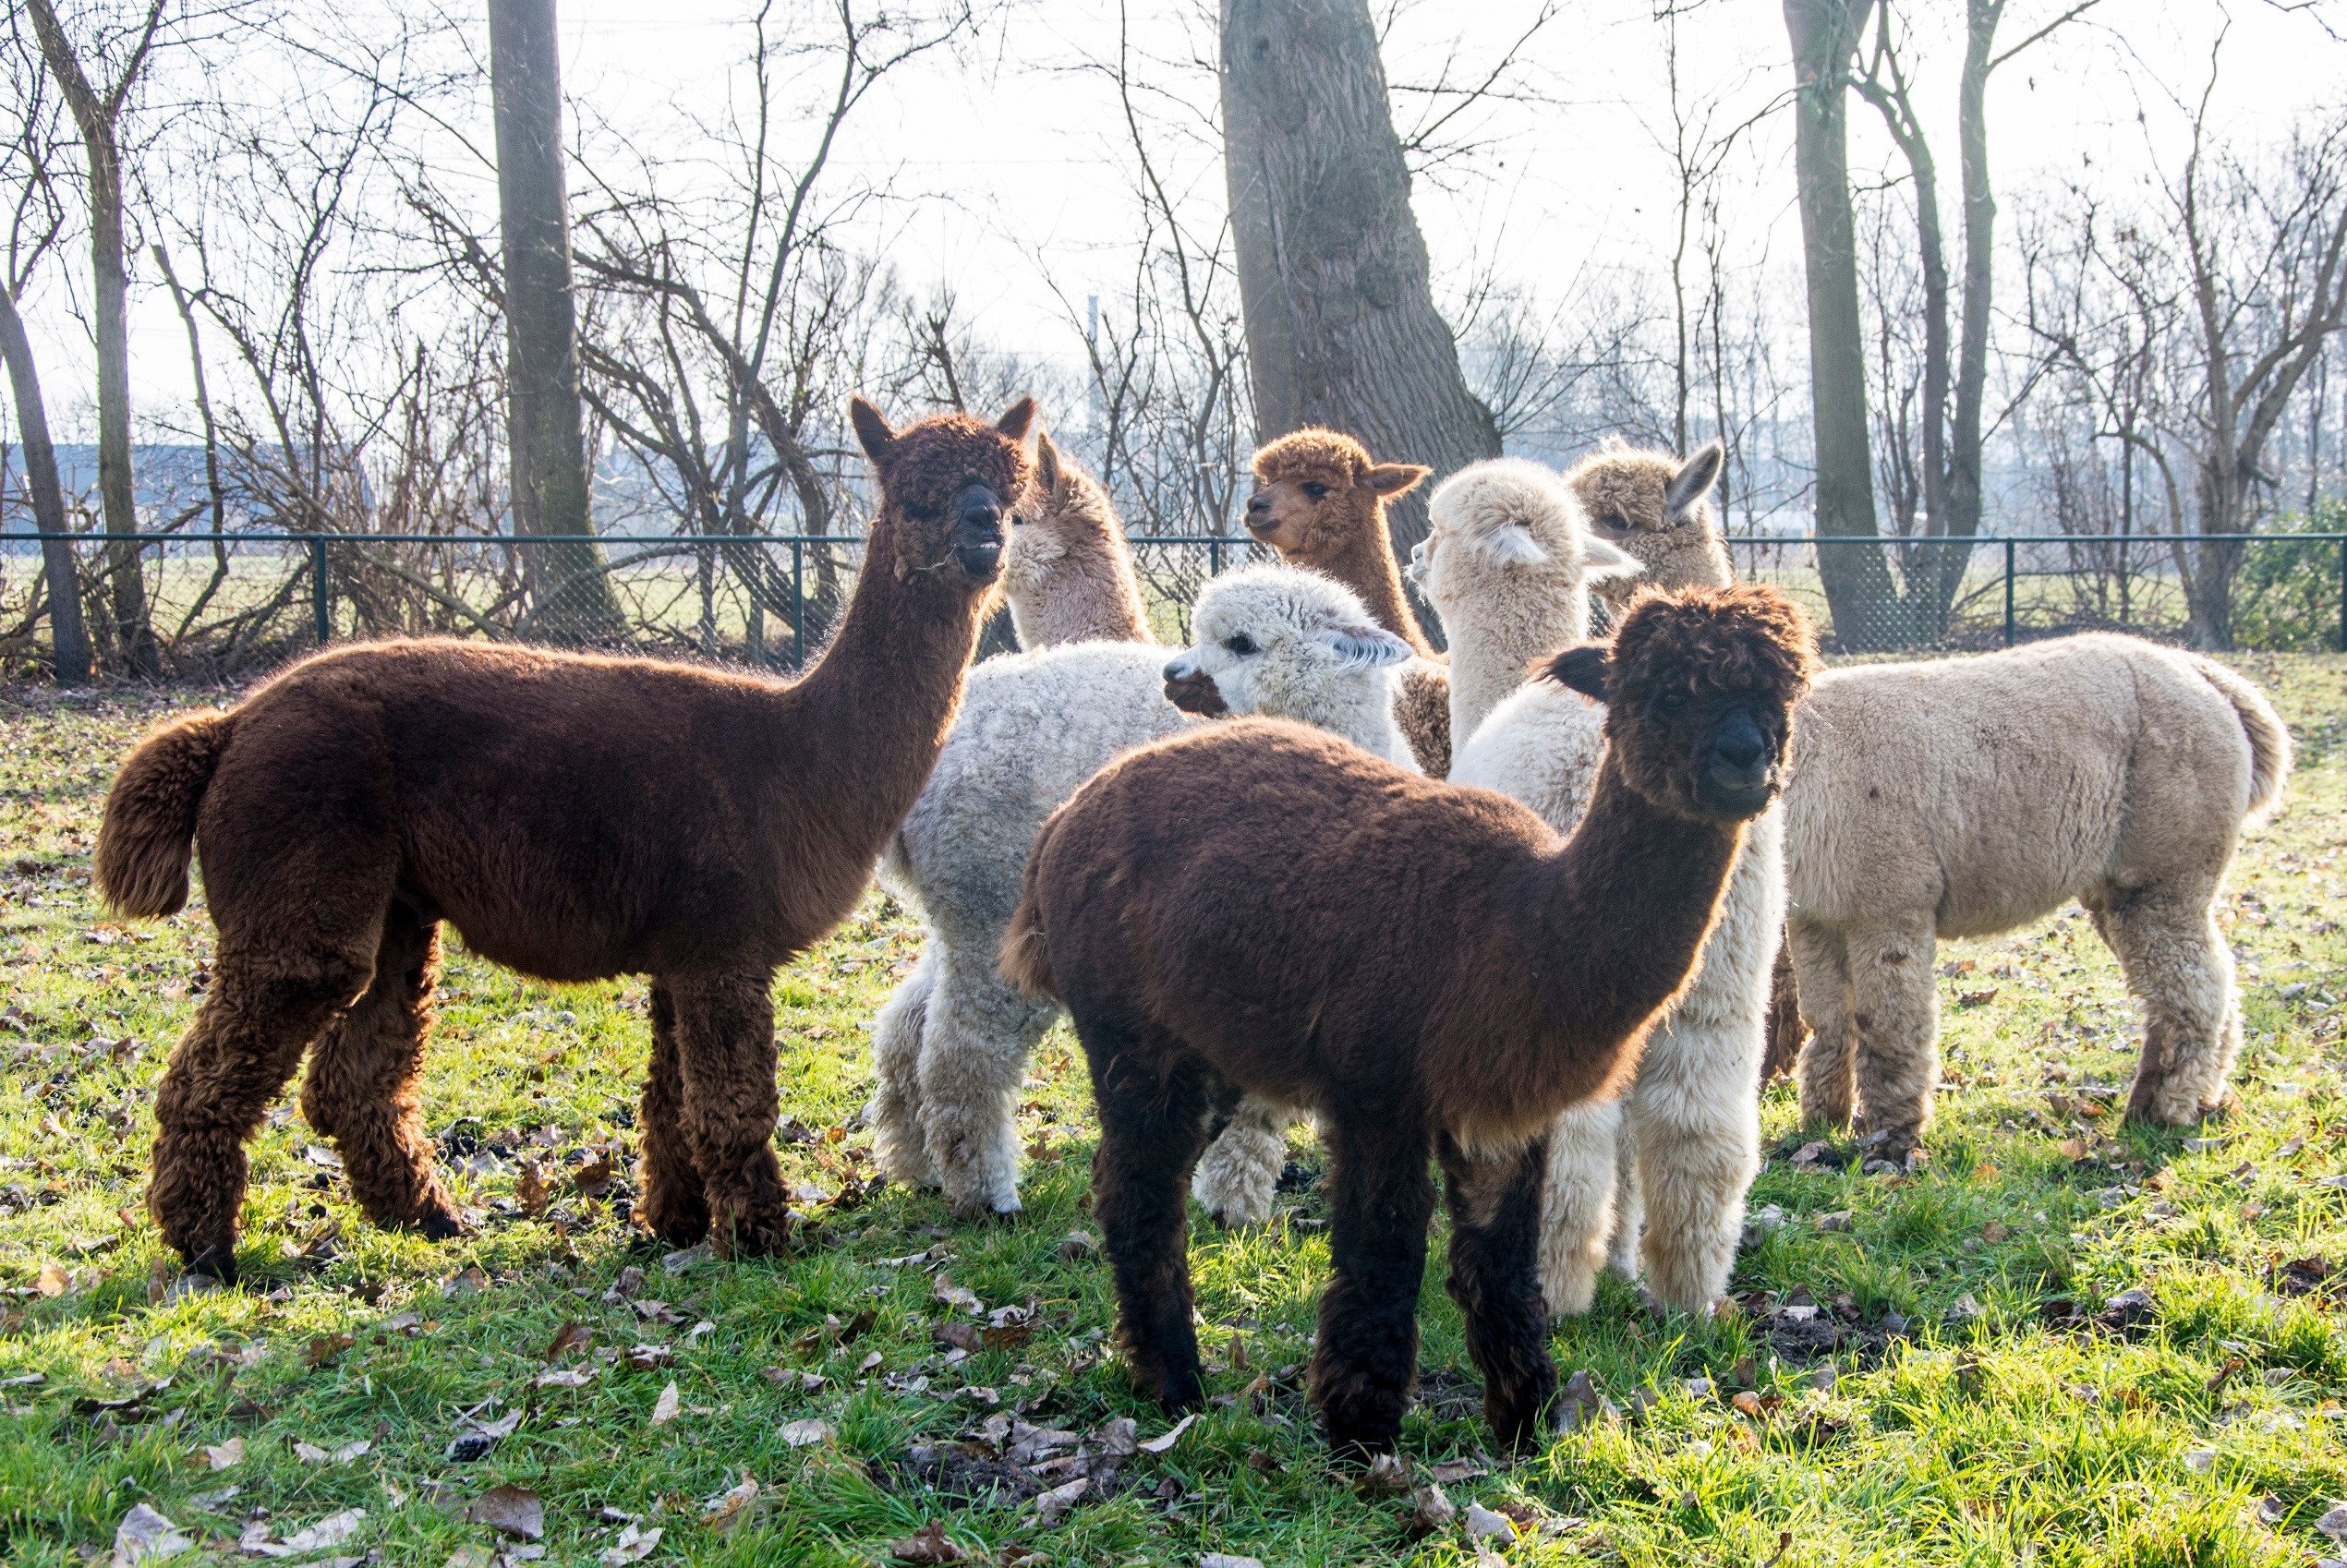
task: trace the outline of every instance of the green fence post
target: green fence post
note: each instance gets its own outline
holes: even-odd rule
[[[1218,537],[1210,537],[1208,541],[1209,561],[1209,576],[1218,575],[1221,570],[1221,543]]]
[[[804,669],[805,657],[803,540],[793,538],[792,545],[792,636],[794,669]]]
[[[2003,643],[2006,647],[2013,646],[2015,639],[2015,597],[2016,542],[2008,537],[2004,542],[2004,609]]]
[[[322,534],[311,536],[310,544],[314,626],[317,643],[322,647],[331,641],[333,630],[331,603],[328,582],[327,539]]]

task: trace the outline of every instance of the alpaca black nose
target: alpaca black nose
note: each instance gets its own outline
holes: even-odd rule
[[[965,572],[977,578],[990,580],[998,564],[1003,544],[1002,520],[1004,510],[1000,498],[986,486],[974,484],[967,486],[956,496],[952,511],[955,519],[951,537],[952,549]]]
[[[1731,715],[1715,735],[1712,750],[1715,763],[1738,772],[1750,772],[1763,767],[1769,754],[1766,738],[1748,715],[1740,712]]]
[[[1244,522],[1249,530],[1260,533],[1275,526],[1271,496],[1266,492],[1257,492],[1250,497],[1245,511]]]

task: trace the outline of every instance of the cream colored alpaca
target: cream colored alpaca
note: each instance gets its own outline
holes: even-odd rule
[[[1599,588],[1603,604],[1615,609],[1639,586],[1675,587],[1723,584],[1732,580],[1732,570],[1709,497],[1724,465],[1724,447],[1715,440],[1682,461],[1671,452],[1633,448],[1617,437],[1609,437],[1598,451],[1582,459],[1564,475],[1596,537],[1619,546],[1640,561],[1645,573],[1638,579],[1617,578]]]
[[[2293,754],[2287,730],[2255,685],[2210,659],[2127,637],[2096,633],[1969,658],[1846,669],[1821,678],[1802,709],[1792,783],[1785,797],[1792,947],[1802,1015],[1814,1032],[1798,1066],[1804,1119],[1826,1127],[1849,1120],[1889,1158],[1904,1156],[1928,1125],[1937,1077],[1934,939],[2008,932],[2077,899],[2117,956],[2145,1014],[2145,1040],[2127,1113],[2156,1124],[2187,1124],[2221,1104],[2241,1033],[2232,959],[2212,912],[2244,823],[2261,820],[2280,804]]]
[[[1017,509],[1003,561],[1002,582],[1022,650],[1087,640],[1153,642],[1124,528],[1107,495],[1092,476],[1063,458],[1046,433],[1038,436],[1034,504]]]
[[[1702,1313],[1724,1294],[1742,1225],[1745,1194],[1759,1167],[1758,1080],[1771,978],[1783,918],[1782,817],[1774,809],[1751,823],[1716,925],[1686,991],[1655,1025],[1630,1091],[1622,1100],[1575,1107],[1551,1131],[1540,1245],[1543,1292],[1553,1310],[1574,1314],[1589,1309],[1599,1270],[1608,1262],[1635,1279],[1642,1258],[1649,1292],[1666,1308]],[[1453,734],[1468,736],[1450,778],[1512,795],[1566,831],[1585,810],[1603,748],[1603,710],[1551,682],[1524,686],[1478,712],[1478,705],[1536,656],[1587,634],[1587,584],[1604,593],[1635,577],[1639,563],[1602,538],[1583,538],[1577,493],[1541,468],[1504,462],[1467,468],[1434,494],[1431,535],[1415,561],[1419,581],[1442,613],[1452,648]],[[1724,553],[1679,549],[1667,560],[1674,572],[1706,572]],[[1669,476],[1677,464],[1642,464]]]

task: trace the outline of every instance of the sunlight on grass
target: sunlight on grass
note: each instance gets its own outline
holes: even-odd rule
[[[155,1073],[202,992],[211,930],[200,912],[137,927],[103,919],[86,883],[98,803],[123,746],[178,698],[44,696],[0,720],[0,1555],[12,1564],[78,1564],[143,1500],[226,1562],[248,1526],[272,1541],[359,1508],[343,1553],[434,1565],[497,1538],[463,1516],[482,1491],[510,1482],[544,1500],[547,1561],[594,1563],[629,1527],[663,1532],[647,1562],[870,1564],[933,1520],[974,1561],[1188,1564],[1216,1550],[1286,1565],[1475,1560],[1457,1526],[1414,1539],[1409,1497],[1370,1496],[1327,1462],[1297,1385],[1327,1262],[1314,1145],[1300,1132],[1279,1218],[1236,1235],[1197,1219],[1191,1249],[1215,1408],[1164,1453],[1134,1455],[1112,1488],[1046,1526],[1022,1499],[939,1496],[913,1476],[909,1449],[953,1444],[1003,1414],[1081,1436],[1128,1415],[1146,1440],[1167,1429],[1115,1362],[1106,1266],[1085,1249],[1090,1111],[1081,1056],[1063,1029],[1045,1040],[1022,1098],[1026,1212],[1010,1224],[956,1225],[938,1198],[869,1184],[867,1020],[914,953],[915,930],[880,898],[777,982],[785,1171],[810,1219],[800,1253],[775,1264],[670,1258],[625,1224],[647,1026],[642,982],[546,988],[452,953],[425,1089],[427,1120],[480,1236],[445,1248],[369,1228],[288,1097],[255,1142],[238,1293],[165,1301],[171,1270],[141,1207]],[[1925,1165],[1908,1176],[1865,1176],[1841,1155],[1806,1162],[1789,1087],[1767,1094],[1770,1163],[1754,1188],[1755,1234],[1735,1281],[1742,1309],[1710,1324],[1653,1318],[1618,1280],[1554,1337],[1561,1369],[1590,1371],[1608,1411],[1526,1464],[1493,1462],[1435,1236],[1422,1309],[1424,1389],[1403,1438],[1419,1481],[1453,1461],[1448,1494],[1547,1522],[1509,1561],[1756,1564],[1793,1531],[1793,1562],[2196,1565],[2303,1561],[2335,1550],[2314,1525],[2347,1490],[2346,1356],[2334,1294],[2347,1276],[2341,963],[2347,762],[2314,747],[2281,820],[2251,837],[2224,908],[2246,996],[2239,1112],[2194,1133],[2121,1128],[2135,1021],[2113,961],[2074,911],[2011,937],[1941,947],[1947,1082]],[[2301,734],[2336,734],[2347,711],[2347,660],[2279,656],[2244,657]],[[961,1352],[935,1337],[957,1286],[990,1309],[1033,1307],[1034,1326]],[[750,1478],[758,1495],[720,1526],[704,1506]],[[547,1358],[566,1324],[587,1341]]]

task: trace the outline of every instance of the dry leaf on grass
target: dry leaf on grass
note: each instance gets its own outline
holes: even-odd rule
[[[314,1337],[309,1341],[304,1354],[305,1364],[313,1369],[328,1364],[356,1344],[356,1336],[349,1333],[337,1333]]]
[[[501,1485],[475,1499],[464,1516],[470,1522],[487,1525],[503,1534],[532,1540],[539,1539],[544,1534],[544,1514],[541,1500],[534,1490],[511,1485]]]
[[[1137,1445],[1139,1452],[1153,1454],[1162,1454],[1169,1451],[1196,1420],[1196,1416],[1192,1414],[1185,1416],[1166,1432],[1155,1438],[1142,1441]]]
[[[1386,1453],[1376,1455],[1361,1479],[1360,1488],[1364,1494],[1373,1497],[1399,1495],[1410,1489],[1410,1478],[1407,1464],[1396,1453]]]
[[[217,1471],[233,1467],[245,1458],[246,1443],[242,1437],[235,1437],[221,1444],[205,1447],[201,1451],[204,1455],[207,1468]]]
[[[1199,1568],[1265,1568],[1261,1560],[1251,1557],[1212,1552],[1202,1555]]]
[[[898,1562],[924,1566],[958,1563],[965,1560],[966,1552],[946,1536],[942,1522],[931,1521],[907,1538],[892,1542],[889,1549],[892,1558]]]
[[[118,1525],[111,1561],[112,1568],[132,1568],[138,1564],[161,1562],[190,1550],[197,1543],[162,1514],[144,1502],[134,1505]]]
[[[658,1547],[663,1534],[661,1527],[644,1529],[631,1522],[623,1529],[614,1544],[602,1551],[598,1560],[602,1568],[623,1568],[647,1557]]]
[[[1046,1527],[1053,1525],[1080,1500],[1092,1484],[1089,1476],[1081,1477],[1040,1494],[1033,1500],[1031,1507],[1037,1524]]]
[[[787,1445],[794,1448],[809,1446],[829,1441],[834,1434],[831,1426],[818,1418],[805,1418],[783,1424],[780,1434]]]
[[[516,1197],[525,1212],[534,1217],[542,1214],[548,1205],[550,1194],[539,1165],[533,1160],[524,1163],[517,1177]]]
[[[359,1440],[331,1450],[296,1439],[293,1445],[293,1452],[302,1463],[311,1465],[342,1465],[350,1463],[370,1452],[372,1447],[371,1440]]]
[[[1476,1541],[1492,1540],[1512,1543],[1518,1537],[1518,1527],[1515,1522],[1506,1514],[1493,1511],[1480,1503],[1470,1503],[1466,1513],[1466,1528],[1470,1538]]]
[[[709,1527],[721,1533],[727,1533],[739,1526],[746,1518],[760,1491],[759,1483],[752,1477],[745,1475],[738,1485],[704,1502],[702,1507],[704,1521]]]
[[[592,1333],[578,1321],[567,1321],[560,1328],[543,1353],[542,1359],[550,1363],[569,1352],[588,1348],[592,1343]]]
[[[681,1396],[678,1385],[674,1381],[670,1381],[658,1396],[649,1422],[655,1426],[662,1426],[675,1420],[681,1413]]]

